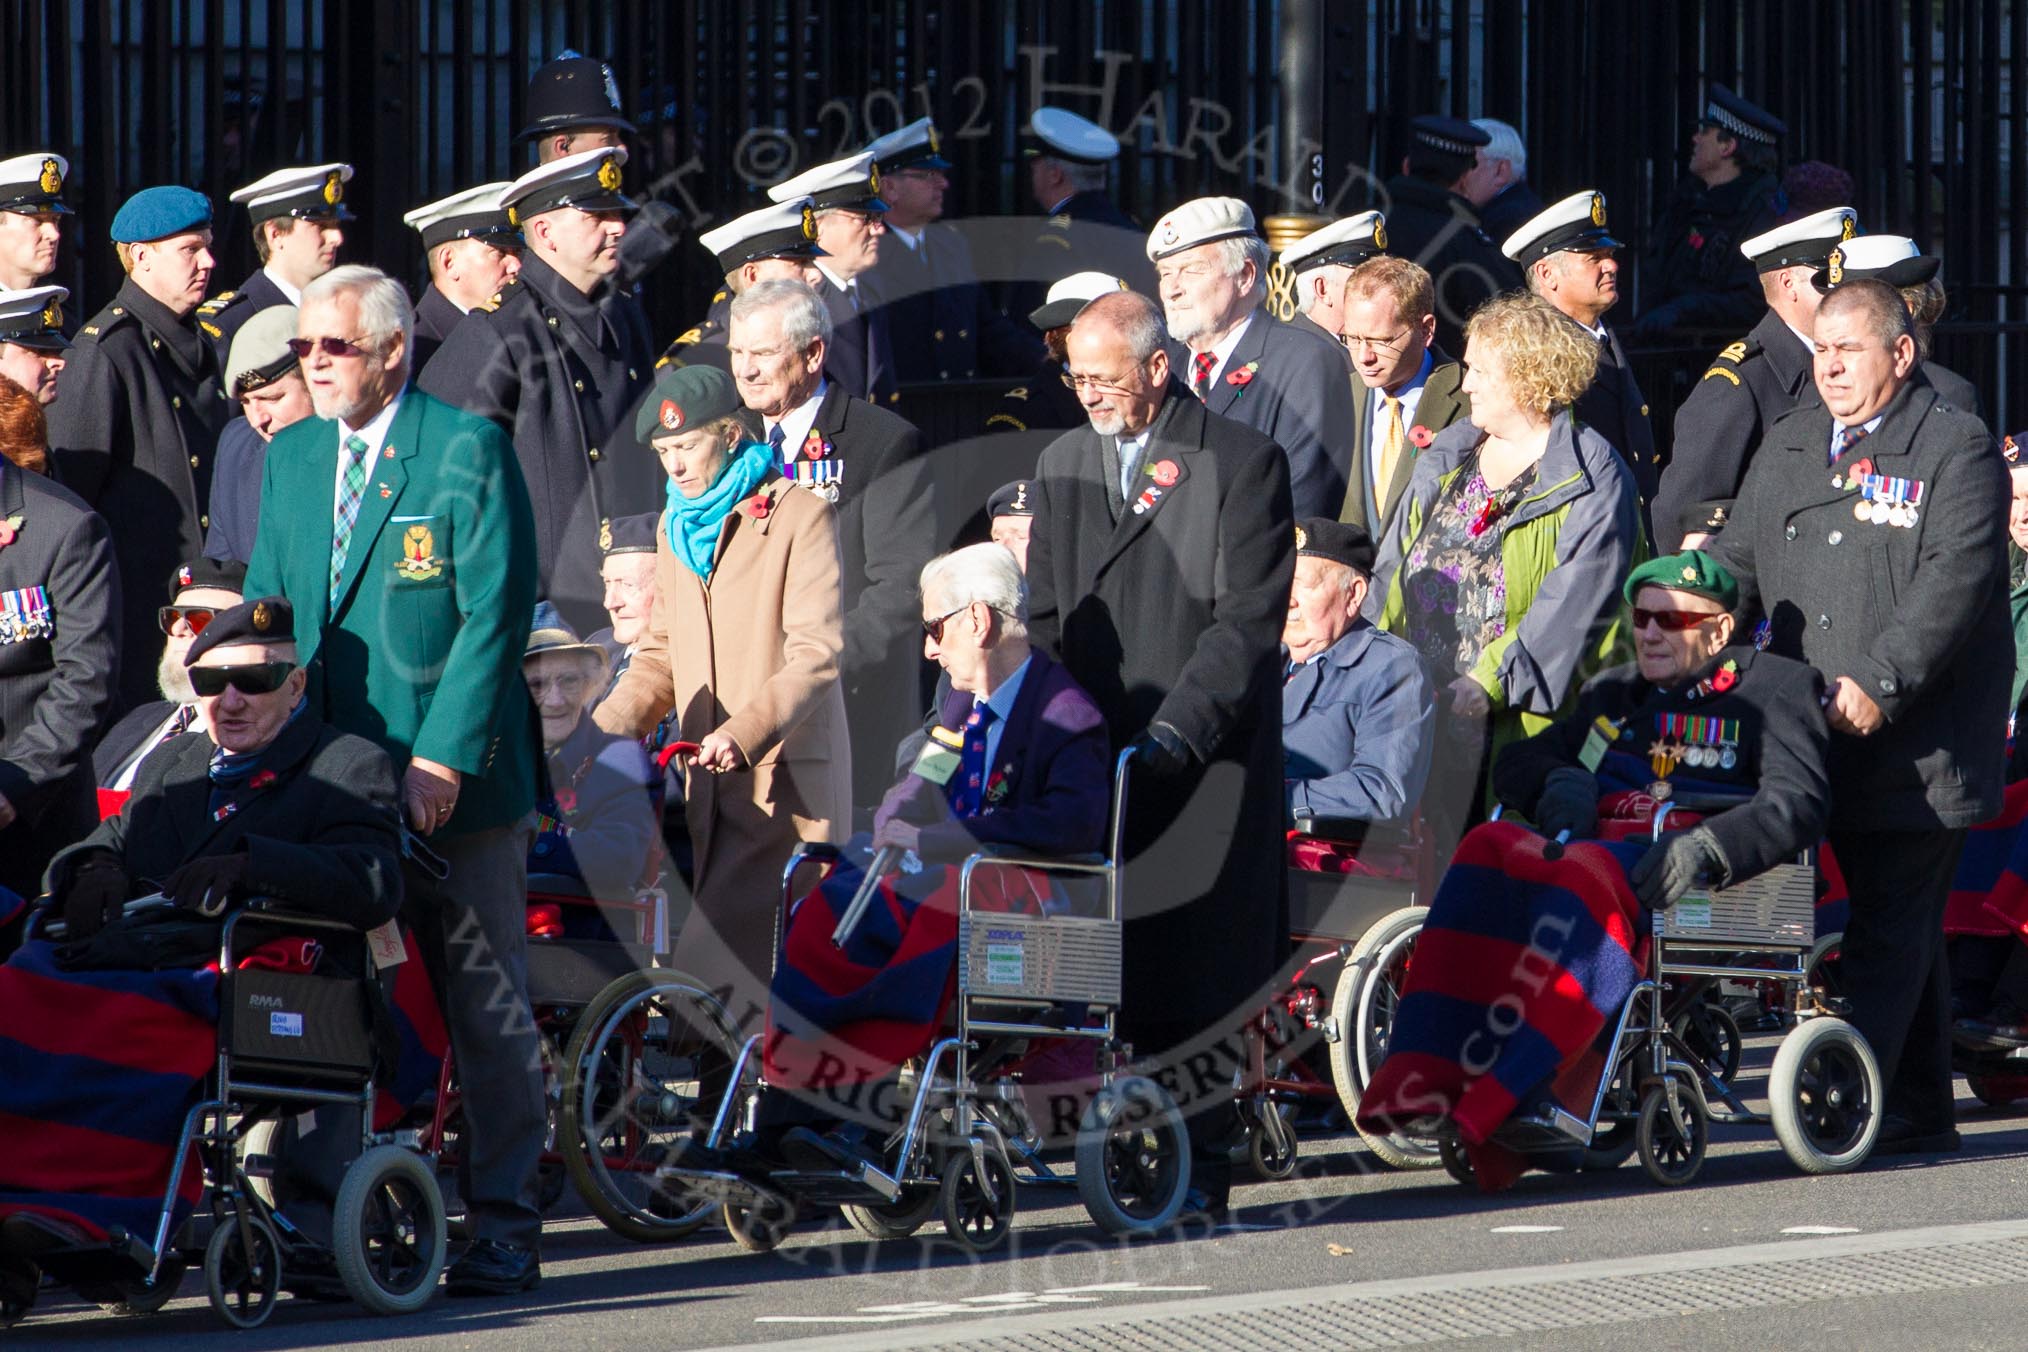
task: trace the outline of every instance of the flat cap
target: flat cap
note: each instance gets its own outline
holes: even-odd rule
[[[184,590],[199,589],[216,589],[242,593],[247,570],[246,565],[238,561],[201,557],[178,566],[169,579],[168,595],[172,603]]]
[[[0,211],[68,213],[69,209],[63,202],[60,195],[69,171],[68,159],[52,152],[35,152],[0,160]]]
[[[194,665],[204,654],[215,648],[240,644],[276,644],[294,642],[293,609],[286,597],[277,595],[255,599],[218,612],[192,643],[185,659],[185,666]]]
[[[1365,575],[1371,575],[1377,556],[1377,549],[1367,529],[1361,525],[1319,517],[1299,519],[1295,531],[1298,555],[1319,557],[1351,568]]]
[[[201,193],[183,186],[158,186],[141,190],[127,199],[115,213],[108,234],[116,244],[154,241],[210,226],[212,222],[211,202]]]
[[[1736,139],[1771,145],[1787,132],[1786,124],[1771,113],[1739,95],[1724,85],[1713,83],[1708,86],[1706,111],[1699,124],[1716,127]]]
[[[60,330],[63,319],[62,303],[70,293],[62,286],[46,285],[27,288],[18,291],[0,290],[0,341],[40,350],[58,351],[69,348],[70,343]]]
[[[1078,164],[1093,165],[1108,164],[1117,158],[1121,148],[1118,139],[1098,124],[1066,109],[1050,106],[1036,108],[1025,130],[1022,152],[1029,157],[1044,156]]]
[[[344,206],[345,184],[355,176],[351,164],[332,163],[279,169],[230,193],[229,201],[247,206],[252,224],[283,217],[354,219]]]
[[[1932,279],[1940,268],[1941,258],[1922,254],[1918,245],[1909,237],[1893,235],[1864,235],[1842,242],[1833,248],[1824,268],[1817,270],[1812,279],[1817,289],[1827,291],[1849,281],[1876,279],[1898,288],[1922,285]]]
[[[526,106],[528,124],[513,137],[518,142],[578,127],[602,127],[630,134],[636,128],[621,114],[619,92],[612,70],[604,62],[569,50],[539,68],[529,84]]]
[[[1030,312],[1028,321],[1039,330],[1046,331],[1071,324],[1086,304],[1104,294],[1131,289],[1125,280],[1102,272],[1091,271],[1072,274],[1052,284],[1048,291],[1043,305]]]
[[[817,166],[768,189],[770,199],[779,203],[809,198],[814,209],[843,208],[872,212],[884,212],[888,206],[879,196],[879,168],[870,152],[861,150],[858,154]]]
[[[650,512],[612,518],[608,531],[602,539],[602,552],[606,557],[656,552],[659,514]]]
[[[750,261],[771,258],[810,259],[824,255],[817,245],[813,202],[807,197],[780,202],[745,214],[698,236],[698,242],[715,256],[721,273],[731,273]]]
[[[1743,242],[1738,248],[1761,273],[1798,265],[1827,266],[1833,249],[1856,235],[1856,215],[1850,206],[1839,206],[1783,224]]]
[[[625,147],[599,147],[565,156],[533,169],[508,185],[499,199],[511,225],[518,226],[535,215],[566,207],[595,212],[633,209],[637,204],[623,193],[621,168],[629,159]]]
[[[738,413],[743,406],[732,376],[721,368],[704,364],[662,367],[641,404],[635,420],[635,437],[645,445],[654,438],[689,430]]]
[[[1329,265],[1355,266],[1369,258],[1386,252],[1385,216],[1377,210],[1368,210],[1330,223],[1298,239],[1283,250],[1279,260],[1284,266],[1298,273]]]
[[[234,336],[228,352],[223,381],[228,397],[236,399],[248,392],[265,386],[298,367],[298,360],[288,343],[297,336],[298,307],[282,304],[261,310],[243,324]]]
[[[1632,605],[1642,586],[1654,586],[1703,596],[1714,600],[1729,610],[1737,605],[1739,593],[1737,581],[1727,569],[1708,554],[1700,550],[1688,550],[1680,553],[1653,558],[1633,569],[1623,589],[1625,600]]]
[[[1562,199],[1527,221],[1501,244],[1502,253],[1526,269],[1540,259],[1561,251],[1611,249],[1625,247],[1608,231],[1606,201],[1602,193],[1588,189]]]
[[[988,499],[987,510],[989,518],[1009,516],[1030,517],[1034,515],[1032,485],[1031,480],[1022,479],[1011,482],[995,490]]]
[[[1254,214],[1244,201],[1229,197],[1201,197],[1185,203],[1163,216],[1150,233],[1146,247],[1147,257],[1156,261],[1201,244],[1231,238],[1255,235],[1256,231]]]
[[[498,181],[473,187],[413,209],[403,216],[403,223],[419,232],[425,251],[457,239],[518,235],[518,227],[510,220],[501,199],[504,192],[513,186],[509,181]]]
[[[942,170],[952,168],[951,162],[941,156],[941,138],[931,118],[923,117],[895,131],[876,138],[865,147],[883,174],[910,168]]]

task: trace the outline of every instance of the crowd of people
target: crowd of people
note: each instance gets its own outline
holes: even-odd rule
[[[1975,1006],[1954,1007],[1942,916],[1966,830],[1997,813],[2022,679],[2024,497],[1966,382],[1928,361],[1940,265],[1904,236],[1860,233],[1849,205],[1790,211],[1775,179],[1780,120],[1716,87],[1646,270],[1641,335],[1733,324],[1681,411],[1666,466],[1618,332],[1622,248],[1593,189],[1541,202],[1509,125],[1423,116],[1381,202],[1273,252],[1245,202],[1204,196],[1137,225],[1105,191],[1118,140],[1066,108],[1034,109],[1027,138],[1040,220],[1018,283],[983,283],[963,231],[939,220],[951,165],[928,118],[772,187],[769,202],[700,236],[725,281],[698,324],[670,325],[616,281],[628,228],[626,121],[596,60],[545,65],[528,97],[537,166],[410,211],[430,281],[416,299],[385,269],[340,262],[353,165],[285,166],[232,194],[230,217],[182,186],[135,192],[110,224],[125,281],[75,328],[51,285],[67,162],[39,152],[0,162],[0,887],[63,918],[74,943],[121,924],[121,903],[158,891],[199,916],[268,895],[373,924],[400,910],[435,975],[470,1114],[461,1183],[475,1239],[448,1275],[453,1293],[525,1291],[540,1277],[535,1175],[547,1111],[526,985],[526,944],[569,923],[522,907],[531,875],[565,875],[602,897],[662,890],[680,899],[673,964],[720,988],[733,1011],[780,1000],[782,866],[798,844],[848,838],[946,863],[977,841],[1077,854],[1098,847],[1112,750],[1137,752],[1125,818],[1124,1036],[1156,1063],[1259,998],[1288,944],[1287,832],[1321,818],[1395,829],[1443,856],[1501,800],[1552,832],[1590,833],[1611,793],[1662,801],[1699,776],[1748,789],[1751,807],[1660,839],[1629,884],[1653,908],[1827,838],[1851,888],[1844,984],[1889,1088],[1882,1149],[1950,1149],[1952,1019],[2028,1044],[2028,985],[1999,952]],[[971,443],[933,449],[906,416],[909,391],[986,373],[1021,379]],[[1229,1198],[1230,1103],[1192,1105],[1193,1209],[1216,1214]],[[960,540],[938,538],[937,495],[1022,437],[1019,469]],[[232,291],[211,286],[214,231],[250,227],[261,268]],[[1669,735],[1700,698],[1724,710],[1710,738]],[[1288,276],[1302,313],[1284,322],[1266,309],[1270,273]]]

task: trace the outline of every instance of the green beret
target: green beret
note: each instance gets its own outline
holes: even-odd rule
[[[1732,574],[1708,554],[1698,550],[1688,550],[1681,553],[1654,558],[1638,566],[1630,573],[1624,588],[1625,599],[1631,605],[1641,587],[1652,585],[1703,596],[1717,601],[1729,611],[1738,603],[1738,584]]]
[[[635,438],[648,445],[654,437],[693,429],[738,413],[743,406],[731,375],[715,366],[701,365],[663,367],[640,405],[635,422]]]

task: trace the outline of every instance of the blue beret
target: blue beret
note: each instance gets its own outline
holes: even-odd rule
[[[114,215],[109,234],[115,243],[128,243],[154,241],[210,225],[212,220],[211,202],[204,194],[182,186],[159,186],[141,190],[126,200]]]

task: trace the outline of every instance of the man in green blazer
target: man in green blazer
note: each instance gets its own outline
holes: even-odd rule
[[[402,286],[376,268],[336,268],[304,289],[296,350],[318,414],[279,433],[266,460],[258,534],[247,574],[263,594],[284,594],[295,607],[313,704],[334,727],[375,740],[404,768],[403,797],[407,823],[449,867],[441,880],[410,869],[407,910],[443,1003],[467,1105],[468,1139],[461,1182],[477,1238],[446,1278],[451,1295],[530,1290],[539,1279],[536,1173],[548,1116],[526,983],[524,896],[535,792],[537,731],[519,665],[537,587],[533,514],[511,443],[495,425],[408,387],[413,312]]]

